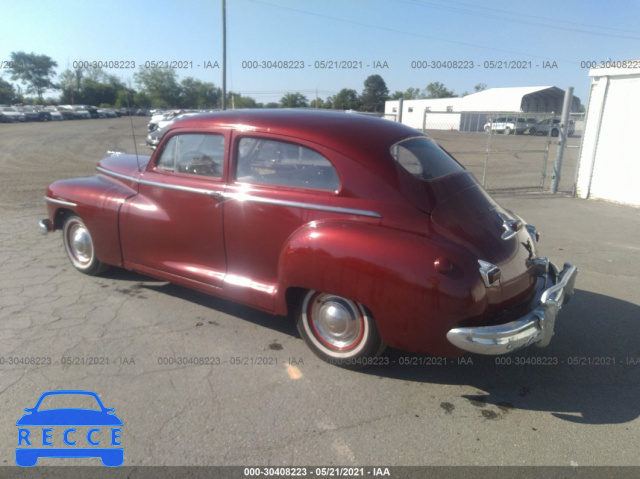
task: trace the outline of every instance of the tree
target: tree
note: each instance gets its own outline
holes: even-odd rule
[[[361,95],[360,100],[361,104],[360,109],[363,111],[377,112],[384,111],[384,102],[388,99],[389,91],[383,79],[380,75],[371,75],[364,81],[364,89]]]
[[[337,93],[331,100],[333,109],[344,110],[359,110],[361,105],[360,100],[356,91],[356,90],[344,88]]]
[[[308,107],[309,103],[307,98],[303,94],[299,93],[287,93],[281,98],[280,103],[283,108],[293,108]]]
[[[174,107],[180,104],[181,87],[178,82],[175,70],[171,68],[150,68],[140,67],[139,71],[134,74],[134,78],[142,93],[149,98],[153,107],[161,108]]]
[[[8,82],[0,78],[0,104],[10,104],[14,102],[15,94],[15,90],[13,86]]]
[[[116,100],[117,92],[116,88],[111,84],[98,82],[85,78],[83,82],[83,86],[81,94],[81,99],[82,103],[90,105],[96,105],[105,104],[114,105]]]
[[[485,90],[486,90],[487,86],[485,83],[480,83],[474,86],[474,88],[475,92],[479,92]]]
[[[311,108],[326,109],[327,107],[325,103],[322,99],[318,98],[315,98],[310,102],[309,107]]]
[[[229,108],[236,109],[257,108],[259,106],[253,98],[249,97],[243,97],[241,94],[232,92],[227,92],[227,105]]]
[[[212,108],[218,107],[221,96],[221,89],[215,86],[213,83],[200,81],[191,77],[187,77],[181,81],[181,96],[180,105],[184,108],[193,108],[197,109]]]
[[[42,95],[47,89],[56,88],[52,80],[55,75],[54,69],[58,64],[49,57],[45,55],[38,55],[34,53],[26,53],[21,51],[11,53],[11,58],[12,66],[9,70],[12,80],[18,80],[23,84],[27,85],[27,93],[36,94],[40,103],[42,100]]]
[[[442,83],[438,82],[433,82],[426,86],[426,90],[429,92],[426,98],[447,98],[456,96],[454,92],[447,89],[445,87]]]
[[[389,98],[392,100],[398,100],[401,98],[405,100],[420,99],[425,97],[421,90],[418,88],[414,88],[410,87],[404,92],[397,91]]]

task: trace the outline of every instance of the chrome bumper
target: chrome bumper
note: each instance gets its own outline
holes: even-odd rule
[[[39,221],[39,231],[41,235],[45,235],[49,232],[54,230],[53,226],[50,220],[48,219],[43,219]]]
[[[540,347],[544,347],[548,345],[554,333],[554,326],[557,315],[563,304],[568,301],[574,293],[575,280],[578,272],[577,267],[569,263],[565,263],[562,271],[558,271],[557,267],[546,258],[536,260],[539,277],[537,291],[531,306],[531,311],[523,317],[505,324],[491,326],[458,328],[452,329],[447,333],[447,339],[458,348],[474,353],[490,355],[498,355],[508,353],[534,344]]]

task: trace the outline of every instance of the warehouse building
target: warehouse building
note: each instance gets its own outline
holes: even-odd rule
[[[633,60],[626,62],[614,62],[622,64],[618,69],[614,63],[612,68],[590,69],[591,85],[580,157],[576,191],[581,198],[598,198],[632,205],[640,206],[640,162],[637,155],[640,150],[637,115],[640,110],[640,60]]]
[[[398,111],[400,100],[387,101],[385,105],[385,117],[398,119],[401,115],[402,123],[417,129],[441,129],[467,131],[481,131],[491,113],[528,113],[532,115],[555,113],[559,115],[562,109],[565,90],[552,86],[492,88],[462,97],[431,99],[403,100],[402,115]],[[577,112],[580,105],[580,99],[574,96],[572,106],[572,112]]]

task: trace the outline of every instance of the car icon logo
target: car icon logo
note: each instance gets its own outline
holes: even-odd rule
[[[105,407],[96,392],[77,390],[57,390],[43,393],[33,408],[25,408],[26,413],[17,421],[18,431],[18,446],[16,450],[16,465],[23,467],[35,466],[39,457],[66,458],[87,458],[100,457],[104,466],[113,467],[121,466],[124,461],[124,454],[121,442],[123,422],[114,414],[114,409]],[[68,403],[83,407],[67,407]],[[50,407],[53,405],[61,405],[65,407]]]

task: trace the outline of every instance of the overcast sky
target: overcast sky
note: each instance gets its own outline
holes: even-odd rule
[[[391,92],[422,87],[437,80],[456,93],[473,92],[475,84],[484,83],[489,87],[540,86],[575,87],[575,94],[586,104],[589,90],[588,62],[640,58],[640,1],[537,0],[530,2],[487,0],[482,2],[438,0],[227,0],[227,89],[253,97],[259,102],[278,101],[285,92],[301,92],[310,100],[317,95],[323,99],[346,87],[362,92],[364,80],[371,74],[381,74]],[[58,74],[78,61],[119,62],[122,69],[104,69],[129,81],[138,67],[152,61],[174,63],[181,78],[189,76],[222,85],[221,0],[113,0],[109,1],[39,0],[21,1],[11,0],[3,5],[3,20],[0,32],[0,76],[9,81],[6,64],[14,50],[48,55],[58,63]],[[44,96],[59,96],[56,91]]]

